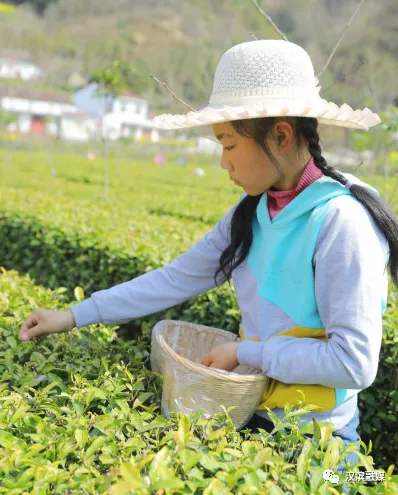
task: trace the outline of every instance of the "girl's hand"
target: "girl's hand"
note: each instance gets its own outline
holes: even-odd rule
[[[237,357],[237,350],[240,342],[232,342],[230,343],[224,344],[213,349],[206,355],[204,356],[202,360],[200,358],[196,360],[197,363],[202,364],[209,367],[223,370],[227,371],[231,371],[236,368],[239,364]]]
[[[61,311],[47,310],[38,308],[23,322],[20,329],[19,340],[23,341],[28,340],[39,340],[40,338],[44,338],[50,334],[67,332],[71,330],[75,327],[75,323],[73,315],[70,310]]]

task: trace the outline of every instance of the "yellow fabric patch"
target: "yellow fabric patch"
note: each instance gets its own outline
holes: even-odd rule
[[[264,393],[263,400],[260,404],[257,409],[276,408],[282,408],[287,404],[294,405],[299,401],[303,401],[304,405],[311,404],[318,406],[317,411],[323,412],[334,408],[336,404],[335,388],[326,387],[321,385],[295,384],[287,384],[274,379],[270,379],[268,387]],[[274,335],[266,340],[279,336],[291,336],[299,338],[315,338],[327,342],[326,331],[322,328],[314,328],[316,329],[298,326]],[[257,338],[245,338],[242,326],[239,330],[239,335],[242,340],[261,341]],[[305,400],[297,390],[301,390],[305,396]]]

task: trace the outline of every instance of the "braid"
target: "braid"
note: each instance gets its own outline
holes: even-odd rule
[[[318,121],[315,119],[307,119],[303,124],[302,128],[304,136],[308,143],[309,151],[313,158],[315,164],[326,176],[330,177],[344,185],[348,182],[346,178],[340,173],[327,163],[325,158],[322,155],[321,147],[319,143],[319,135],[317,129],[318,125]]]
[[[398,287],[398,224],[396,216],[385,200],[366,187],[356,184],[350,185],[350,191],[355,198],[365,206],[385,236],[389,245],[389,258],[388,265],[390,269],[391,278],[394,284]],[[319,143],[319,137],[317,129],[318,125],[317,119],[313,118],[297,118],[299,140],[304,139],[308,144],[308,149],[314,160],[315,165],[327,176],[335,180],[344,185],[348,182],[347,178],[340,173],[327,163],[321,152],[321,147]]]

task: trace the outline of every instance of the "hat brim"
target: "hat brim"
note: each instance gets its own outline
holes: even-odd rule
[[[197,111],[191,111],[184,115],[161,114],[155,117],[152,122],[158,128],[167,130],[192,128],[230,121],[255,118],[282,116],[311,117],[316,118],[320,124],[366,130],[382,122],[380,117],[367,108],[360,110],[353,110],[349,105],[344,104],[340,107],[334,103],[321,99],[309,101],[283,100],[274,99],[270,100],[242,105],[209,105]]]

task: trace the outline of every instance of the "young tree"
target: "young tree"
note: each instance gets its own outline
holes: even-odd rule
[[[119,95],[125,89],[136,90],[139,82],[139,76],[137,70],[129,64],[123,61],[118,60],[109,65],[98,68],[91,76],[90,80],[98,83],[98,96],[102,98],[112,97],[112,99]],[[107,197],[109,189],[109,181],[107,153],[107,141],[103,131],[103,113],[102,111],[101,120],[101,129],[100,138],[103,144],[103,155],[104,191],[104,196]]]

